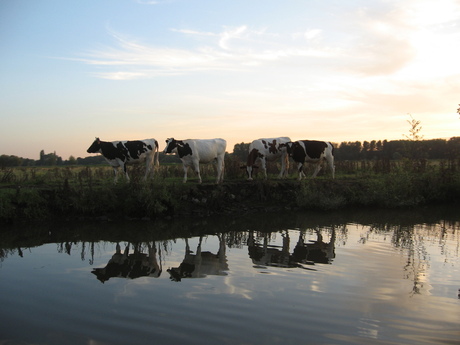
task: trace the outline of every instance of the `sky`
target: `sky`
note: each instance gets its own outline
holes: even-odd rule
[[[411,116],[420,122],[424,139],[460,137],[460,118],[456,111],[460,102],[460,0],[454,0],[163,0],[86,0],[72,1],[50,0],[0,0],[0,153],[38,160],[40,151],[55,152],[64,159],[90,156],[86,151],[96,136],[105,141],[156,138],[163,151],[166,138],[186,139],[223,138],[227,140],[227,151],[232,152],[235,144],[263,137],[289,136],[292,140],[313,139],[338,143],[345,141],[398,140],[409,134]]]

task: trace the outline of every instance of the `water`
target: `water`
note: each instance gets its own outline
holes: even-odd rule
[[[244,217],[160,222],[103,223],[42,226],[4,229],[1,236],[0,289],[0,344],[351,344],[460,344],[460,217],[455,208],[428,208],[403,212],[371,211],[339,213],[314,213],[274,215],[261,214]]]

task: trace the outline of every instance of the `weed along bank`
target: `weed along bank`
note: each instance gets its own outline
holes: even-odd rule
[[[91,167],[30,168],[6,169],[0,171],[0,176],[3,182],[0,189],[0,221],[4,223],[56,219],[70,220],[81,219],[151,219],[187,216],[203,217],[215,214],[238,215],[255,212],[270,212],[288,210],[333,210],[358,207],[383,208],[399,208],[452,203],[460,201],[460,170],[456,162],[419,166],[411,164],[392,166],[382,165],[378,162],[367,164],[348,165],[337,163],[337,174],[334,180],[326,174],[315,179],[298,180],[292,173],[285,179],[278,179],[271,174],[267,180],[257,175],[253,181],[247,181],[240,168],[230,162],[226,166],[226,178],[223,183],[216,185],[212,168],[202,171],[203,183],[199,184],[193,175],[186,184],[182,183],[183,171],[179,165],[164,165],[159,167],[154,179],[144,181],[142,168],[131,170],[131,181],[122,178],[115,184],[109,167]],[[375,170],[379,167],[386,172]]]

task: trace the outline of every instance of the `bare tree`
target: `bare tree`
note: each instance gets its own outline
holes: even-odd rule
[[[410,126],[409,133],[409,135],[404,135],[406,138],[412,141],[418,141],[423,139],[423,135],[419,135],[422,128],[420,120],[415,120],[411,114],[407,114],[410,116],[411,120],[407,120]]]

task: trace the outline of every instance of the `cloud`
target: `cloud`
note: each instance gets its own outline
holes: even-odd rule
[[[387,3],[386,7],[377,9],[373,8],[360,8],[353,12],[347,21],[356,26],[356,32],[346,51],[350,62],[346,67],[366,76],[385,75],[395,75],[408,69],[413,69],[412,75],[405,74],[405,78],[425,78],[427,74],[445,67],[449,56],[458,61],[460,49],[451,44],[460,38],[459,27],[454,23],[460,16],[460,2],[453,0],[444,0],[434,3],[428,0],[413,0],[404,2]],[[448,67],[456,69],[456,64],[449,60]]]
[[[276,76],[295,75],[313,82],[323,83],[338,79],[349,79],[385,77],[415,80],[424,79],[428,73],[435,79],[443,69],[443,76],[458,69],[456,62],[460,56],[460,48],[453,47],[451,42],[458,41],[460,34],[455,22],[460,13],[460,6],[452,0],[440,0],[434,8],[430,1],[411,0],[403,2],[382,2],[376,7],[354,7],[350,10],[336,12],[334,25],[328,22],[319,27],[310,27],[292,32],[271,32],[269,28],[254,27],[248,24],[233,26],[222,26],[221,30],[215,32],[190,28],[170,28],[172,35],[183,35],[188,46],[160,46],[133,38],[108,29],[108,33],[112,36],[114,44],[90,51],[76,60],[97,68],[93,73],[94,77],[117,80],[148,78],[183,75],[213,71],[239,73],[241,77],[246,73]],[[426,23],[422,20],[431,13],[433,17]]]
[[[307,30],[304,34],[304,37],[308,40],[312,40],[318,38],[320,35],[322,31],[323,30],[317,29],[309,29],[311,30]]]
[[[171,31],[194,37],[207,38],[207,41],[193,48],[180,48],[162,47],[148,44],[121,34],[108,30],[115,42],[115,46],[106,46],[91,51],[76,59],[87,64],[107,69],[107,71],[95,72],[95,77],[117,80],[139,78],[148,78],[169,75],[174,75],[213,70],[226,71],[242,71],[273,61],[285,61],[293,58],[326,57],[331,54],[329,50],[307,45],[307,41],[318,35],[320,31],[313,31],[307,34],[304,44],[293,43],[289,44],[283,43],[284,37],[280,38],[275,34],[268,33],[264,30],[254,30],[245,25],[234,27],[224,27],[222,31],[217,33],[185,29],[172,29]]]
[[[231,41],[237,40],[240,39],[248,39],[247,28],[246,26],[239,26],[241,27],[231,28],[229,29],[224,31],[220,36],[219,43],[219,47],[223,49],[224,50],[230,50],[230,45]]]

